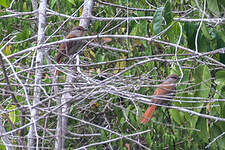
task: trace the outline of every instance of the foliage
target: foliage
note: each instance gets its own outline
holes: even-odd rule
[[[128,54],[100,47],[85,46],[84,53],[80,58],[83,72],[97,83],[89,83],[78,76],[76,83],[72,83],[73,102],[70,107],[65,146],[68,150],[86,146],[90,149],[134,149],[144,149],[144,145],[151,149],[204,149],[208,146],[212,149],[225,149],[225,135],[221,136],[225,131],[225,121],[199,116],[202,114],[225,119],[225,56],[224,52],[212,53],[216,50],[225,47],[225,31],[224,20],[218,23],[216,19],[224,16],[225,1],[206,0],[206,8],[204,14],[204,1],[200,0],[197,5],[195,0],[185,1],[154,0],[150,2],[143,0],[138,1],[132,0],[126,1],[122,0],[112,1],[106,1],[124,7],[112,6],[98,2],[94,2],[93,15],[99,18],[91,22],[86,36],[97,35],[127,35],[127,37],[113,38],[109,36],[105,38],[88,39],[88,41],[128,51]],[[2,31],[0,35],[0,48],[9,61],[4,60],[12,91],[8,88],[2,68],[0,75],[0,86],[1,90],[0,101],[2,119],[6,132],[21,127],[21,109],[17,107],[11,95],[13,92],[20,105],[26,108],[26,118],[23,125],[30,123],[30,111],[28,105],[33,103],[35,86],[41,86],[40,103],[37,107],[42,118],[38,121],[38,135],[43,137],[39,144],[44,147],[54,149],[55,133],[58,113],[54,108],[58,107],[57,98],[63,94],[65,79],[71,71],[65,59],[65,66],[61,66],[57,85],[59,89],[58,93],[54,93],[55,84],[53,80],[54,74],[51,67],[55,63],[54,58],[56,54],[57,45],[52,45],[48,48],[49,61],[46,57],[42,68],[35,68],[35,62],[36,52],[31,51],[20,54],[20,52],[37,45],[37,34],[38,28],[35,14],[19,15],[15,17],[7,17],[0,20],[0,27]],[[150,122],[145,125],[139,123],[141,115],[148,106],[146,99],[149,100],[155,89],[155,85],[159,84],[165,77],[173,72],[183,77],[178,83],[176,95],[170,105],[188,109],[188,112],[160,107],[155,113]],[[46,37],[52,36],[46,43],[52,42],[65,38],[61,35],[66,35],[72,27],[78,25],[78,21],[70,19],[64,24],[63,23],[67,18],[48,12],[46,29],[45,33]],[[49,0],[48,8],[62,14],[70,15],[77,11],[74,16],[77,17],[81,15],[82,9],[76,10],[83,4],[83,0]],[[33,12],[31,1],[15,1],[11,9],[16,12]],[[7,10],[10,5],[9,0],[2,0],[0,4],[0,17],[14,13]],[[42,85],[35,85],[35,69],[40,69],[43,75]],[[19,134],[16,130],[13,135],[15,139],[11,140],[12,144],[19,145],[17,138]],[[15,78],[14,71],[15,71],[24,85],[21,85],[17,78]],[[29,98],[27,102],[23,86],[26,88]],[[24,135],[28,134],[29,128],[24,126]],[[130,10],[126,7],[133,8],[141,8],[142,10]],[[3,142],[0,142],[0,149],[5,149]],[[107,21],[99,17],[113,19]],[[14,36],[13,42],[6,44]],[[190,112],[196,112],[200,115],[194,115]],[[58,28],[62,28],[58,32],[54,33]],[[200,20],[205,13],[204,20]],[[124,17],[122,21],[118,19]],[[23,140],[25,145],[27,141]]]

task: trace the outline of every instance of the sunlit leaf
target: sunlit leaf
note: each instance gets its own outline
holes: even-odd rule
[[[4,7],[8,8],[10,4],[10,1],[8,0],[0,0],[0,5],[2,5]]]
[[[56,0],[50,0],[50,8],[52,9],[55,5],[56,4]]]
[[[11,46],[10,45],[6,46],[6,47],[4,51],[4,54],[8,56],[9,55],[11,54]]]
[[[16,112],[14,111],[10,111],[9,114],[9,118],[13,124],[15,123],[16,119]],[[12,110],[16,108],[16,106],[14,105],[10,105],[9,108],[9,110]]]

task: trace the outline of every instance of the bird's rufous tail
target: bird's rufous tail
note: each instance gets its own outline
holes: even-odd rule
[[[154,113],[155,109],[156,111],[157,106],[156,105],[153,105],[149,106],[147,110],[145,112],[140,121],[143,125],[144,124],[148,122],[152,117]]]
[[[56,59],[57,64],[60,64],[62,60],[62,55],[58,55],[57,54]],[[59,71],[57,69],[55,75],[57,76]]]
[[[63,55],[59,54],[58,53],[56,57],[56,61],[59,65],[61,63]]]

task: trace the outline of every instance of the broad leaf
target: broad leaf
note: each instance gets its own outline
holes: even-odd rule
[[[162,28],[162,24],[163,16],[162,17],[163,13],[163,7],[161,7],[157,9],[154,15],[153,22],[153,30],[154,34],[157,34],[161,32]]]
[[[220,12],[218,6],[217,0],[207,0],[207,6],[211,12],[212,13],[217,16],[218,16]]]
[[[2,5],[4,7],[8,8],[10,4],[10,1],[8,0],[0,0],[0,5]]]
[[[164,17],[166,21],[167,25],[171,23],[173,20],[171,9],[170,4],[170,0],[168,0],[165,5],[164,12]]]

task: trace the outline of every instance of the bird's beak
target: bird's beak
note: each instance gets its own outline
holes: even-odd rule
[[[87,31],[89,29],[85,28],[84,27],[83,31]]]

